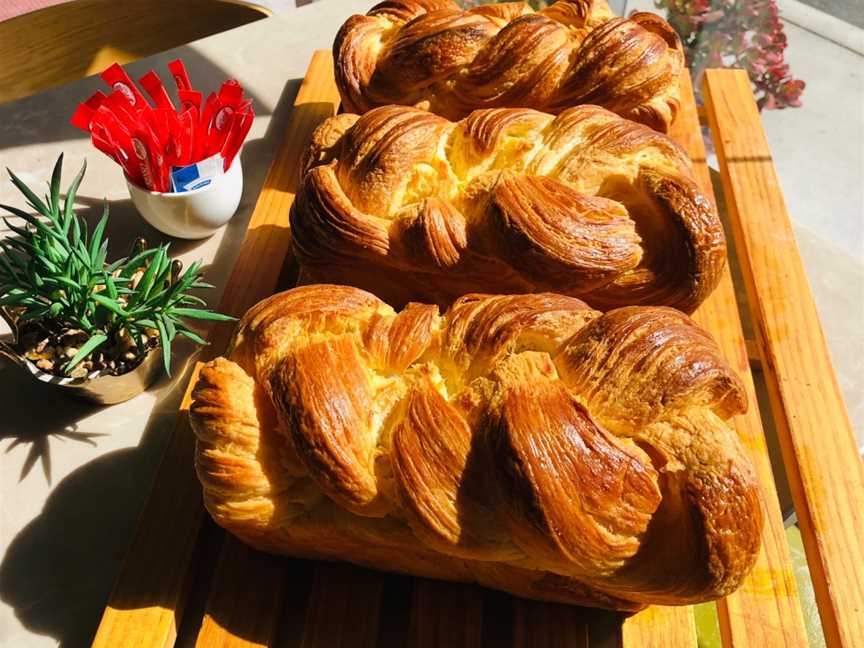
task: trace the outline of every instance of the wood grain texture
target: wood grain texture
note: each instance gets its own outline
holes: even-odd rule
[[[115,61],[123,64],[266,17],[270,14],[269,10],[224,0],[186,0],[176,3],[159,0],[137,0],[133,2],[118,2],[114,0],[79,0],[43,9],[0,22],[0,97],[0,104],[100,72]]]
[[[513,630],[513,648],[587,648],[589,639],[588,616],[593,612],[585,608],[526,600],[516,600]]]
[[[480,648],[482,644],[483,593],[480,588],[471,585],[435,581],[416,578],[413,593],[408,645],[413,648]]]
[[[159,467],[157,479],[146,503],[119,576],[104,612],[93,642],[94,648],[160,648],[171,644],[176,636],[191,575],[195,549],[203,517],[200,487],[193,471],[194,436],[188,422],[188,409],[191,399],[188,392],[182,403],[177,422],[169,440]],[[192,372],[191,385],[197,380],[198,366]]]
[[[864,472],[799,252],[747,75],[741,71],[711,71],[704,76],[708,115],[720,163],[723,186],[729,200],[732,231],[738,249],[749,303],[752,309],[763,370],[810,570],[827,645],[850,647],[864,644]]]
[[[692,607],[651,606],[645,610],[625,620],[623,624],[621,645],[625,647],[654,648],[695,648],[697,641],[695,622]]]
[[[346,564],[322,563],[316,567],[314,580],[301,648],[373,648],[377,645],[379,612],[385,575]]]
[[[272,644],[278,628],[286,576],[286,563],[280,558],[252,551],[230,535],[225,534],[215,577],[211,586],[206,611],[195,646],[202,648],[248,648],[265,647]]]
[[[765,515],[762,552],[750,575],[735,593],[717,602],[721,633],[726,647],[806,646],[806,631],[800,606],[771,466],[761,421],[733,284],[728,270],[712,295],[694,314],[695,319],[711,332],[730,364],[745,381],[750,405],[747,414],[735,418],[736,430],[750,453],[762,490]],[[685,77],[682,87],[682,108],[673,127],[673,137],[690,153],[697,176],[707,194],[714,195],[690,79]]]
[[[99,648],[164,647],[174,642],[203,513],[200,490],[193,468],[194,438],[188,423],[188,408],[191,401],[191,387],[196,381],[200,362],[193,372],[174,430],[168,443],[152,490],[141,516],[136,533],[111,597],[105,610],[93,644]],[[252,216],[237,262],[224,292],[218,310],[239,316],[255,303],[276,291],[283,262],[289,249],[288,213],[297,183],[300,155],[315,127],[334,113],[339,100],[333,79],[332,59],[329,52],[316,52],[311,61],[306,79],[299,89],[284,140],[278,149]],[[215,328],[207,351],[208,358],[223,353],[230,339],[230,326]]]

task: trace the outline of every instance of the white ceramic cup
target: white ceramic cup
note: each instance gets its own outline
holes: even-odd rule
[[[243,190],[243,177],[240,156],[236,155],[230,168],[222,175],[215,177],[208,186],[181,193],[166,193],[150,191],[140,187],[126,179],[132,201],[140,214],[150,225],[169,236],[186,239],[198,239],[210,236],[229,221],[237,210]]]

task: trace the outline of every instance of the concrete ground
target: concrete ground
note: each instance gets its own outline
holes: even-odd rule
[[[786,31],[789,42],[786,57],[794,74],[807,82],[802,108],[763,112],[763,120],[818,307],[860,446],[864,444],[864,250],[864,56],[808,30],[808,25],[796,25],[786,22]],[[847,31],[860,30],[849,25]]]
[[[860,0],[801,0],[806,4],[847,22],[855,25],[864,29],[864,3]]]

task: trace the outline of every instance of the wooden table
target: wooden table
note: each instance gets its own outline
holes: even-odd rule
[[[162,481],[147,505],[144,521],[97,637],[98,645],[164,645],[176,636],[199,645],[260,645],[272,640],[289,646],[372,645],[472,646],[476,645],[571,646],[621,641],[625,646],[694,644],[693,616],[688,608],[653,608],[624,623],[608,614],[521,602],[475,588],[390,577],[346,567],[273,559],[250,551],[216,531],[203,516],[190,526],[189,516],[201,516],[184,453],[182,418],[158,474],[181,477]],[[744,262],[741,286],[748,292],[759,337],[751,343],[751,358],[762,363],[787,468],[800,515],[826,634],[832,643],[853,646],[861,631],[861,588],[854,551],[846,550],[860,526],[861,471],[818,326],[765,144],[758,131],[758,117],[724,108],[742,105],[747,80],[724,75],[709,78],[717,109],[709,111],[723,165],[725,190],[734,200],[729,219]],[[73,539],[99,540],[73,573],[85,581],[114,574],[129,531],[173,420],[185,379],[156,392],[95,415],[64,405],[33,420],[25,403],[39,403],[36,392],[19,398],[20,426],[47,431],[73,425],[66,436],[111,430],[113,435],[97,439],[98,449],[66,443],[92,462],[57,461],[57,444],[53,442],[55,480],[59,464],[65,478],[47,500],[44,512],[14,540],[0,569],[0,593],[28,628],[73,642],[90,634],[97,619],[78,609],[69,564],[75,566],[85,542],[70,548],[57,538],[69,530]],[[226,75],[234,74],[270,103],[272,118],[256,123],[257,134],[267,126],[260,151],[247,147],[247,189],[240,215],[223,235],[182,253],[214,260],[208,276],[223,287],[269,161],[296,84],[275,101],[284,79],[300,76],[315,37],[326,47],[341,18],[370,4],[329,2],[206,40],[180,55],[206,55],[189,69],[214,85]],[[803,627],[756,402],[738,428],[752,450],[763,485],[769,517],[762,560],[743,589],[717,606],[726,646],[801,645]],[[249,269],[262,254],[285,254],[279,218],[292,196],[277,179],[289,176],[293,157],[281,157],[252,219],[253,228],[239,260],[222,303],[236,306],[280,277]],[[748,377],[749,358],[740,332],[732,283],[727,279],[697,318],[719,336],[728,358]],[[331,86],[311,84],[305,87],[292,118],[295,131],[306,129],[336,105]],[[694,110],[676,134],[693,156],[703,184],[709,180]],[[85,82],[51,93],[61,111],[89,93]],[[121,532],[108,534],[105,519],[90,512],[94,508],[119,517]],[[793,325],[809,355],[790,351],[787,332]],[[137,217],[117,191],[115,210],[128,222]],[[54,140],[38,147],[46,170],[57,149]],[[42,565],[30,601],[25,597],[33,565]],[[40,645],[40,638],[21,632],[12,645]],[[60,601],[41,595],[56,588],[57,572],[63,573]],[[832,429],[831,442],[822,448],[813,430]],[[87,534],[79,524],[62,524],[76,513],[87,516]],[[137,449],[123,448],[122,437],[137,432]],[[102,160],[102,172],[115,173],[114,192],[119,187],[119,172]],[[248,57],[253,50],[267,64],[255,69]],[[65,149],[90,152],[84,141],[64,145]],[[50,131],[48,111],[32,119]],[[30,100],[31,110],[46,105],[44,96]],[[138,74],[154,64],[149,60],[132,68]],[[318,56],[318,72],[327,67],[326,55]],[[209,60],[218,60],[225,70],[213,69]],[[37,148],[22,141],[22,147],[35,154]],[[830,479],[819,476],[830,465]],[[161,66],[171,55],[156,57]],[[792,313],[782,305],[795,302]]]

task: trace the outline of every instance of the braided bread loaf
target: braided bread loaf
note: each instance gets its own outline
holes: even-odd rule
[[[550,294],[462,297],[442,316],[435,306],[412,303],[399,313],[369,293],[351,287],[318,285],[295,288],[260,302],[243,317],[229,356],[204,366],[194,391],[191,419],[197,438],[196,466],[207,509],[218,523],[258,549],[297,556],[340,560],[427,577],[479,583],[530,598],[629,610],[651,603],[690,604],[730,593],[752,566],[760,546],[762,512],[752,469],[728,418],[747,409],[744,389],[710,338],[686,316],[669,308],[627,307],[602,315],[574,298]]]
[[[478,108],[526,107],[554,113],[579,104],[595,104],[665,132],[673,120],[679,104],[679,77],[683,70],[684,58],[678,37],[668,23],[654,14],[639,12],[626,19],[614,16],[604,0],[561,0],[536,13],[524,2],[489,5],[463,11],[451,0],[388,0],[377,5],[366,16],[354,15],[342,26],[333,46],[336,78],[345,110],[359,113],[386,104],[415,105],[456,121]]]
[[[695,183],[687,154],[666,136],[595,106],[576,106],[555,117],[529,109],[478,110],[456,124],[428,112],[391,105],[362,115],[342,114],[328,120],[316,130],[302,167],[306,175],[291,212],[293,247],[301,267],[301,281],[343,283],[368,290],[397,307],[413,300],[445,306],[467,292],[517,293],[550,291],[577,296],[601,310],[632,304],[668,305],[690,312],[713,290],[725,265],[725,237],[713,204]]]

